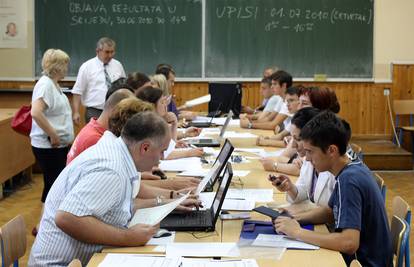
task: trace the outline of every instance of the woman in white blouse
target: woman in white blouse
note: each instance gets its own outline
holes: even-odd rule
[[[57,82],[65,77],[68,69],[69,57],[64,51],[57,49],[48,49],[43,56],[42,62],[43,76],[39,79],[34,88],[32,98],[32,107],[31,111],[32,119],[32,127],[30,135],[32,148],[34,155],[42,170],[44,177],[44,188],[42,194],[41,201],[44,203],[51,186],[65,166],[66,162],[66,156],[68,152],[70,144],[73,140],[74,136],[72,118],[71,120],[72,112],[68,99]],[[33,230],[35,235],[36,229]]]

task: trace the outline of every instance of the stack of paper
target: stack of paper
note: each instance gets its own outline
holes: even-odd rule
[[[255,240],[252,244],[252,246],[274,247],[281,247],[294,249],[315,250],[319,249],[319,246],[317,246],[300,241],[292,239],[282,235],[277,235],[259,234]]]

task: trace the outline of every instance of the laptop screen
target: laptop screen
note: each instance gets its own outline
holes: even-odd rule
[[[233,116],[233,114],[232,110],[230,110],[227,116],[224,124],[221,129],[220,136],[219,134],[220,138],[223,138],[227,127],[231,120]]]
[[[232,145],[228,139],[227,138],[216,160],[213,165],[212,169],[215,170],[211,173],[210,180],[210,184],[213,185],[223,169],[234,149],[233,145]]]
[[[230,163],[227,163],[227,165],[221,182],[214,199],[212,205],[211,209],[212,211],[212,215],[214,216],[214,220],[216,220],[219,212],[224,201],[226,193],[231,181],[233,174],[232,168]]]

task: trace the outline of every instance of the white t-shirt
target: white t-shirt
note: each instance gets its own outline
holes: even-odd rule
[[[278,95],[273,95],[268,101],[263,111],[264,112],[276,112],[278,113],[281,109],[283,103],[283,99]]]
[[[47,76],[42,76],[36,84],[33,91],[32,98],[32,103],[36,100],[40,98],[45,102],[47,106],[45,110],[43,111],[46,118],[52,127],[56,130],[61,142],[60,147],[66,147],[74,140],[74,133],[72,119],[72,112],[70,104],[67,97],[62,91],[60,87],[56,86],[52,79]],[[32,127],[30,135],[32,147],[40,148],[52,148],[48,135],[36,123],[32,118]]]
[[[284,129],[287,129],[285,130],[290,131],[291,120],[294,114],[290,113],[287,106],[287,103],[284,101],[279,112],[279,114],[282,114],[287,116],[287,118],[283,121],[284,125]]]
[[[91,107],[99,109],[103,109],[105,101],[105,97],[108,89],[107,87],[104,70],[104,65],[102,61],[97,57],[96,57],[89,60],[82,64],[79,70],[76,82],[71,93],[81,95],[81,100],[83,105],[87,107]],[[112,82],[122,77],[126,77],[124,69],[121,63],[115,59],[111,59],[111,60],[105,67],[108,74]]]

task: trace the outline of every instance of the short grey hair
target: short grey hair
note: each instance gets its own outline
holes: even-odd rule
[[[96,45],[96,49],[101,50],[99,49],[103,49],[104,45],[107,45],[109,47],[115,47],[116,45],[115,41],[107,37],[103,37],[99,39]]]
[[[161,146],[165,138],[169,133],[169,129],[168,125],[162,117],[152,111],[145,111],[134,115],[127,121],[122,130],[121,135],[122,138],[127,145],[128,146],[132,146],[145,140],[149,140],[153,144],[157,144],[158,148]]]

